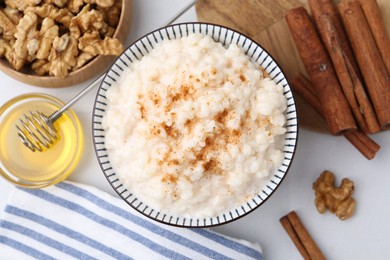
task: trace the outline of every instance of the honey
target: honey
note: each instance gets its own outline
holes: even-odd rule
[[[35,111],[39,111],[48,116],[58,109],[62,106],[62,102],[48,95],[38,94],[31,94],[22,96],[11,101],[4,105],[5,108],[0,109],[0,149],[1,173],[10,181],[18,185],[31,188],[42,187],[57,183],[67,177],[75,168],[80,158],[83,142],[81,127],[77,118],[71,110],[67,111],[58,119],[54,123],[58,138],[53,145],[41,152],[37,151],[33,152],[20,141],[17,132],[16,125],[20,125],[20,119],[24,119],[24,115]]]

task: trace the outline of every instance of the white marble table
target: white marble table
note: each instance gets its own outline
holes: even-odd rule
[[[345,139],[301,130],[299,137],[297,152],[291,169],[280,187],[268,201],[254,212],[232,223],[214,229],[219,232],[239,238],[258,242],[262,246],[265,259],[301,259],[299,254],[278,221],[280,217],[292,210],[296,210],[309,231],[325,254],[329,259],[390,259],[389,237],[390,229],[390,131],[376,135],[373,138],[383,147],[374,160],[368,161],[353,148]],[[340,179],[344,177],[348,177],[355,181],[355,198],[357,202],[357,210],[355,216],[344,222],[330,214],[321,215],[317,213],[313,202],[314,194],[311,185],[324,169],[333,170]],[[85,137],[85,152],[79,165],[70,180],[93,185],[114,195],[116,195],[102,174],[94,153],[91,135],[91,119],[93,102],[97,91],[93,90],[80,102],[73,107],[83,124]],[[128,41],[130,43],[146,33],[160,26],[185,6],[188,0],[134,0],[134,12],[132,28]],[[76,86],[60,89],[47,89],[25,85],[0,72],[0,105],[20,94],[32,92],[41,92],[54,95],[65,101],[77,94],[88,82]],[[12,188],[11,184],[0,178],[0,208],[2,209]],[[178,21],[196,21],[196,12],[193,8]]]

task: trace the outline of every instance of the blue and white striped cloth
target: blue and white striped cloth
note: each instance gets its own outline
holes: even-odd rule
[[[63,182],[47,189],[33,190],[15,188],[10,197],[8,203],[3,212],[0,225],[0,259],[7,259],[123,259],[239,259],[262,259],[262,253],[259,245],[227,237],[205,229],[192,229],[176,228],[155,222],[143,216],[131,208],[123,201],[93,187],[70,182]]]

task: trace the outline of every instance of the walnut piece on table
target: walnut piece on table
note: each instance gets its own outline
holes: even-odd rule
[[[313,184],[313,188],[315,191],[315,204],[317,209],[319,213],[323,214],[328,210],[333,213],[342,220],[345,220],[349,218],[353,215],[355,211],[355,207],[356,203],[352,195],[354,191],[354,183],[350,180],[346,178],[343,179],[340,187],[335,187],[335,177],[333,173],[329,171],[324,171],[317,180]]]

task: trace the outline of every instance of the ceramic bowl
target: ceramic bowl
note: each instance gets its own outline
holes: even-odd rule
[[[132,207],[146,216],[159,222],[181,227],[208,227],[228,223],[246,215],[265,203],[280,185],[289,170],[295,151],[298,133],[298,122],[295,101],[288,83],[282,71],[273,58],[259,45],[249,38],[231,29],[217,25],[200,23],[185,23],[162,28],[146,35],[131,45],[116,61],[108,72],[99,89],[97,94],[93,112],[93,136],[96,154],[102,170],[108,181],[120,197]],[[277,83],[282,84],[287,101],[286,122],[287,131],[284,138],[284,161],[278,169],[271,173],[268,182],[261,188],[257,194],[238,207],[227,212],[222,212],[217,216],[201,218],[193,218],[170,215],[161,210],[153,208],[140,200],[137,195],[132,193],[120,179],[110,162],[110,158],[104,143],[105,131],[102,127],[102,120],[107,108],[106,91],[122,77],[124,69],[130,66],[133,61],[142,59],[158,43],[163,41],[182,37],[194,33],[199,33],[211,36],[215,41],[227,46],[231,43],[235,43],[241,47],[252,61],[257,64]]]
[[[50,76],[40,76],[35,74],[32,70],[24,69],[20,71],[15,70],[5,59],[0,59],[0,70],[11,77],[26,84],[50,88],[55,88],[72,86],[76,84],[81,83],[105,71],[117,57],[113,56],[98,56],[79,69],[70,73],[67,77],[63,79],[58,77]],[[122,10],[120,19],[113,37],[118,38],[125,45],[130,30],[132,11],[132,0],[122,0]]]

